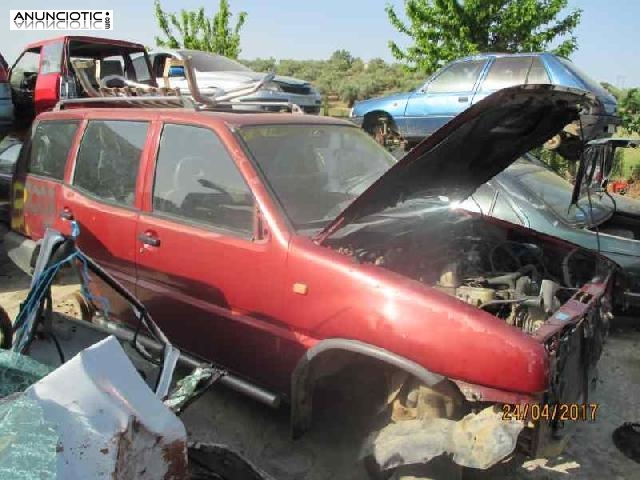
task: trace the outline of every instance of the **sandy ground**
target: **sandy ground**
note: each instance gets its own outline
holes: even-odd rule
[[[307,479],[316,480],[366,478],[356,461],[359,439],[344,428],[344,418],[329,419],[318,429],[295,441],[289,439],[288,413],[285,407],[275,411],[220,387],[212,390],[186,411],[183,418],[193,440],[208,441],[226,444],[245,455],[258,466],[278,479],[289,480]],[[563,456],[557,458],[528,460],[519,457],[488,472],[465,474],[467,479],[547,479],[551,480],[571,478],[588,479],[640,479],[640,464],[633,462],[620,453],[612,443],[611,434],[615,428],[627,421],[640,422],[640,319],[627,319],[614,320],[612,331],[599,365],[600,377],[598,386],[591,399],[600,404],[596,422],[578,424],[573,438]],[[6,257],[0,244],[0,303],[14,318],[26,294],[29,279],[18,271]],[[59,301],[77,288],[73,285],[55,287],[54,296]],[[63,302],[58,301],[64,311],[67,307]]]

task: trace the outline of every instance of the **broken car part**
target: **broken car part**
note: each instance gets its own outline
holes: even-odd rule
[[[363,451],[362,456],[372,455],[382,470],[389,470],[408,465],[424,464],[441,455],[451,455],[454,462],[461,466],[478,469],[486,469],[502,460],[515,450],[518,437],[524,426],[523,421],[512,420],[504,421],[502,410],[492,407],[488,407],[478,413],[472,413],[457,421],[441,418],[430,418],[410,420],[393,423],[385,427],[370,438]]]

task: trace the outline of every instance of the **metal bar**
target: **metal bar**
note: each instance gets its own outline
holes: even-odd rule
[[[167,102],[167,107],[181,108],[189,107],[193,108],[195,104],[186,97],[182,96],[141,96],[137,97],[94,97],[82,98],[64,99],[59,101],[54,108],[54,111],[63,110],[65,105],[80,104],[78,105],[91,104],[102,104],[117,103],[142,104],[147,103],[152,104],[160,101]]]
[[[219,382],[231,389],[248,396],[259,402],[264,404],[272,408],[278,408],[281,402],[280,396],[263,388],[251,383],[232,374],[227,373],[220,378]],[[106,333],[111,334],[125,341],[131,341],[134,336],[134,332],[127,327],[107,320],[98,316],[94,318],[93,325],[100,330]],[[209,364],[201,361],[186,353],[181,351],[178,362],[191,369],[210,366]],[[147,336],[142,335],[138,335],[138,340],[145,348],[159,352],[162,348],[160,344]]]
[[[234,102],[230,101],[225,101],[217,102],[217,100],[214,104],[208,105],[198,105],[197,109],[201,111],[231,111],[234,113],[251,112],[249,113],[263,112],[268,113],[263,110],[257,109],[253,110],[240,108],[232,108],[235,107],[241,107],[245,106],[249,107],[253,106],[258,107],[280,107],[289,109],[291,113],[298,114],[304,114],[304,112],[300,106],[294,103],[288,102],[247,101],[238,101]],[[227,108],[220,108],[223,107],[232,107],[231,109]]]

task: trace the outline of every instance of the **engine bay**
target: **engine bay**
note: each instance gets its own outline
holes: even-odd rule
[[[382,222],[356,231],[338,240],[332,240],[330,245],[341,254],[351,256],[358,263],[371,264],[388,269],[424,283],[489,313],[527,333],[533,333],[565,302],[583,285],[595,277],[598,269],[598,257],[587,251],[562,243],[552,243],[520,229],[509,229],[507,225],[493,223],[477,216],[457,211],[449,211],[435,221],[423,222],[411,229],[406,222]]]

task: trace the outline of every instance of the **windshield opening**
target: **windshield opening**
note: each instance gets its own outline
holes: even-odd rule
[[[570,205],[573,191],[573,185],[534,157],[529,155],[515,162],[513,166],[508,169],[510,175],[543,201],[552,211],[555,215],[566,223],[573,225],[585,225],[598,224],[605,220],[613,213],[614,205],[609,196],[592,194],[590,200],[587,194],[582,195],[576,205]]]
[[[284,209],[296,230],[308,230],[311,235],[328,224],[395,163],[394,157],[358,128],[347,125],[265,125],[241,127],[238,132]]]

